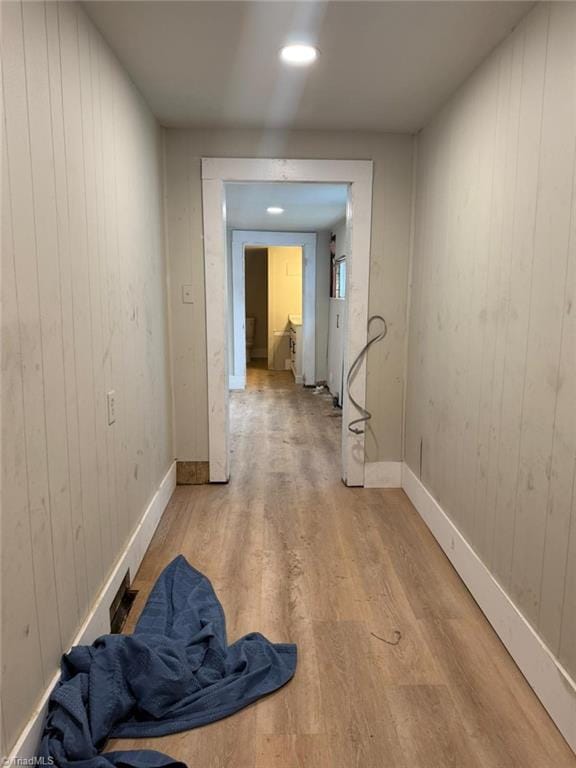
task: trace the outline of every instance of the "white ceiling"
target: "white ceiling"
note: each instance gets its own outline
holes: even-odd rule
[[[317,231],[330,228],[346,215],[347,189],[346,185],[301,183],[232,183],[226,185],[226,214],[227,226],[234,229],[281,231]],[[284,213],[279,215],[268,214],[265,209],[270,206],[284,207]]]
[[[531,8],[531,2],[434,2],[367,2],[357,1],[325,2],[163,1],[84,2],[85,7],[130,74],[161,122],[166,125],[269,127],[316,129],[414,131],[422,127],[432,114]],[[277,59],[280,47],[290,41],[310,41],[321,49],[320,59],[310,68],[288,68]]]

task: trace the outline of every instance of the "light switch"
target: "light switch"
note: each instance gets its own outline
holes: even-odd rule
[[[182,285],[182,303],[193,303],[193,291],[192,293],[193,285]]]

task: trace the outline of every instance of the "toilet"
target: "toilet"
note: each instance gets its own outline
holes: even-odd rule
[[[251,354],[254,341],[255,323],[255,317],[246,317],[245,327],[246,343],[246,361],[247,363],[251,361]]]

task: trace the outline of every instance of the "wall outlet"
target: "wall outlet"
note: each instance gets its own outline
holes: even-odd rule
[[[182,285],[182,303],[193,303],[193,285]]]
[[[112,390],[107,393],[107,413],[108,425],[115,424],[116,418],[115,391]]]

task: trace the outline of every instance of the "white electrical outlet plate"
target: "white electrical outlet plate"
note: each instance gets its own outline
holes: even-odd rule
[[[182,303],[193,303],[193,285],[182,285]]]
[[[116,419],[115,395],[115,391],[112,390],[107,393],[107,409],[108,425],[111,425],[115,423]]]

